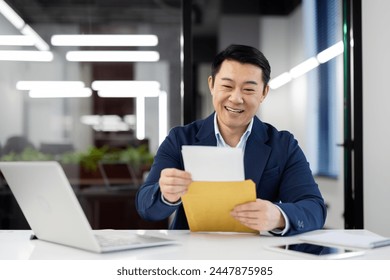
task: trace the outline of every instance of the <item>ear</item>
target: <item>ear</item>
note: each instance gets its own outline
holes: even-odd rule
[[[208,79],[208,84],[211,95],[213,95],[213,81],[212,76],[209,76]]]
[[[262,103],[267,96],[269,92],[269,88],[270,90],[268,83],[267,85],[264,89],[263,93],[262,94],[261,101]]]

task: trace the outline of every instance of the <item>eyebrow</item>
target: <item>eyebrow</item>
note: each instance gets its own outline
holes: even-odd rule
[[[247,81],[245,81],[244,84],[250,84],[257,85],[259,84],[255,81],[249,80]],[[221,79],[221,80],[233,82],[233,80],[229,78],[225,77],[224,77],[222,78]]]

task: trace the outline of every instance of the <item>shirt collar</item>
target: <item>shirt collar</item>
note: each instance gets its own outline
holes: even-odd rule
[[[214,118],[214,129],[218,147],[230,147],[225,141],[222,136],[219,130],[217,122],[217,113],[215,113]],[[242,136],[241,137],[239,142],[236,147],[237,148],[242,148],[244,151],[248,137],[250,136],[253,125],[254,119],[252,118],[246,130]]]

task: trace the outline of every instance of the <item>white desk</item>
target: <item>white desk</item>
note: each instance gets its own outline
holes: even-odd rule
[[[287,237],[262,236],[250,234],[220,233],[194,233],[186,231],[148,230],[146,232],[152,235],[162,235],[178,241],[178,245],[171,245],[159,247],[131,250],[111,253],[97,254],[81,250],[37,240],[28,240],[32,232],[27,230],[0,230],[0,260],[18,260],[35,259],[72,260],[76,259],[85,260],[103,259],[116,260],[124,260],[128,259],[139,260],[202,260],[206,259],[215,260],[273,260],[300,259],[300,257],[275,252],[265,249],[263,246],[283,244],[287,242],[292,243],[299,240],[299,236]],[[360,259],[390,260],[390,246],[365,251],[365,255],[353,258]],[[369,232],[362,230],[360,234],[371,234]]]

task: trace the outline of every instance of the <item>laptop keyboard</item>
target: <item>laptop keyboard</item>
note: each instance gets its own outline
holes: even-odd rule
[[[111,235],[105,234],[104,235],[100,234],[95,234],[96,239],[97,239],[99,244],[103,247],[113,247],[131,245],[141,244],[141,243],[138,236],[130,235],[129,234],[123,235],[119,235],[115,234]]]

